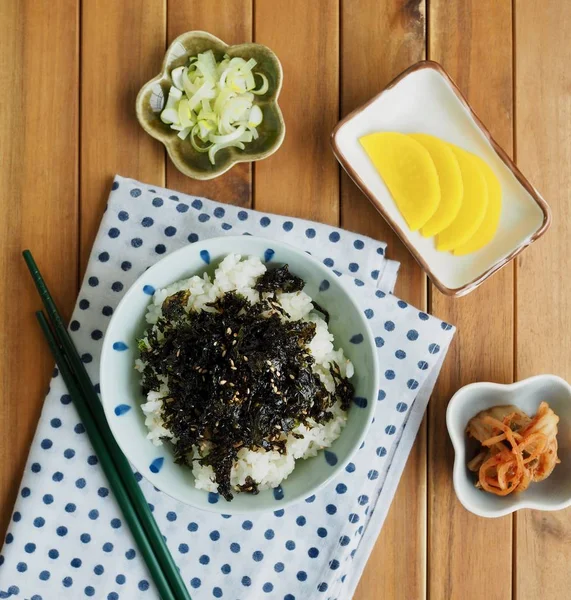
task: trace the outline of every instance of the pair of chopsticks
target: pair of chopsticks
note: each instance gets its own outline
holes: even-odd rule
[[[114,438],[109,427],[101,404],[90,378],[72,341],[30,250],[24,250],[23,256],[46,310],[35,313],[66,385],[113,492],[151,574],[162,600],[192,600],[184,583],[129,464]]]

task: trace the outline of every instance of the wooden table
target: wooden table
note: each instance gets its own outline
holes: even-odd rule
[[[390,599],[568,599],[571,595],[571,510],[555,513],[527,511],[492,521],[471,516],[457,502],[451,484],[452,450],[445,431],[445,408],[450,397],[461,385],[478,380],[507,382],[548,371],[571,379],[571,358],[568,328],[571,318],[571,284],[566,268],[571,249],[571,5],[565,0],[245,0],[52,0],[0,0],[2,107],[0,111],[0,281],[4,282],[0,303],[0,530],[5,531],[53,365],[32,315],[39,304],[19,255],[22,248],[32,248],[60,304],[69,316],[114,173],[235,204],[337,224],[388,241],[390,256],[402,262],[397,294],[459,327],[392,508],[355,596],[357,600]],[[490,130],[551,205],[555,222],[545,237],[467,298],[451,300],[437,292],[393,233],[337,165],[329,146],[329,134],[338,119],[373,95],[404,68],[426,57],[440,62],[456,80]],[[202,28],[231,43],[254,40],[271,46],[283,62],[285,83],[280,101],[287,125],[286,139],[279,153],[253,167],[240,165],[218,180],[202,183],[183,177],[166,158],[163,147],[144,133],[135,119],[134,102],[139,87],[158,72],[166,45],[181,32]]]

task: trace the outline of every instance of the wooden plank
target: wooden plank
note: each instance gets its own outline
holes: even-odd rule
[[[343,2],[341,17],[341,78],[343,83],[341,91],[341,114],[345,115],[380,91],[388,82],[411,64],[425,57],[425,32],[424,3],[380,2],[376,0],[367,0],[359,3]],[[367,600],[371,598],[420,599],[425,596],[426,446],[426,426],[423,424],[405,470],[390,511],[356,593],[355,600]],[[387,241],[390,257],[401,262],[397,294],[423,309],[426,303],[426,278],[414,260],[387,224],[347,176],[343,173],[341,181],[341,222],[344,227]],[[362,59],[364,48],[367,53],[367,60]]]
[[[568,255],[571,250],[571,222],[569,213],[571,204],[571,144],[571,83],[570,60],[571,10],[566,0],[518,0],[515,4],[515,32],[516,157],[518,165],[530,180],[543,194],[553,211],[553,225],[544,238],[518,258],[516,299],[517,378],[521,379],[540,373],[555,373],[571,381],[571,344],[568,333],[571,320],[571,284],[566,276]],[[571,545],[571,510],[559,512],[520,511],[516,516],[515,581],[515,597],[519,600],[542,598],[561,600],[569,598],[571,586]]]
[[[164,147],[153,139],[139,126],[135,112],[135,99],[141,86],[159,72],[165,50],[166,28],[165,0],[129,0],[118,2],[111,0],[82,3],[81,83],[81,266],[85,267],[106,201],[113,177],[116,173],[164,186]]]
[[[203,30],[213,34],[229,44],[239,44],[252,41],[252,0],[226,0],[222,10],[213,10],[212,5],[201,0],[192,0],[184,2],[169,2],[167,19],[169,43],[184,32],[191,30]],[[190,179],[178,171],[171,161],[167,159],[167,184],[170,188],[200,196],[205,196],[215,200],[245,206],[251,206],[251,165],[247,163],[237,165],[225,174],[212,180],[202,181]]]
[[[283,145],[274,156],[255,164],[255,208],[277,213],[303,217],[333,224],[339,223],[339,183],[338,166],[329,146],[329,135],[338,119],[339,105],[339,9],[337,0],[295,0],[285,3],[277,3],[270,0],[257,0],[255,4],[255,41],[269,46],[281,60],[284,71],[284,84],[279,101],[286,123],[286,135]]]
[[[481,380],[509,382],[513,379],[513,295],[514,273],[511,264],[467,297],[458,299],[445,298],[433,286],[431,290],[431,309],[433,313],[458,327],[458,335],[445,364],[429,410],[429,473],[428,592],[430,598],[501,599],[511,598],[511,517],[486,521],[469,513],[457,502],[452,485],[453,450],[446,434],[445,412],[448,401],[456,390],[467,383]],[[511,0],[481,0],[476,3],[469,0],[431,0],[429,19],[429,57],[441,63],[456,81],[495,138],[510,153],[512,148],[512,19]],[[490,565],[490,551],[502,566],[501,574],[493,577],[483,576]]]
[[[0,277],[7,285],[0,297],[0,492],[0,540],[3,538],[46,390],[46,385],[53,363],[33,315],[40,303],[20,255],[22,248],[31,248],[64,314],[69,315],[73,303],[77,279],[77,239],[78,117],[77,103],[78,85],[78,1],[64,0],[56,4],[9,0],[0,4],[3,56],[0,66],[0,77],[6,96],[0,115],[0,212]]]

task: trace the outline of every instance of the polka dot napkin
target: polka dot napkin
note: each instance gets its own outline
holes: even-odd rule
[[[382,376],[375,419],[365,442],[344,472],[321,492],[291,507],[248,518],[207,513],[183,505],[159,492],[136,475],[194,599],[223,598],[229,600],[277,599],[281,600],[350,599],[383,522],[455,328],[420,311],[391,295],[398,265],[384,258],[386,244],[326,225],[238,208],[149,186],[132,180],[116,177],[69,328],[93,382],[97,385],[99,352],[104,331],[123,292],[150,265],[172,250],[208,237],[229,234],[256,234],[281,239],[311,252],[355,288],[355,294],[374,332]],[[0,558],[0,598],[63,600],[93,597],[98,600],[155,599],[159,597],[134,544],[63,382],[55,370]]]

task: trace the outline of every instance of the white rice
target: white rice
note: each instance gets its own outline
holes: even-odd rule
[[[347,420],[347,414],[337,402],[331,409],[334,418],[322,424],[310,422],[308,426],[301,424],[287,436],[286,453],[282,454],[276,451],[254,450],[243,448],[239,451],[231,472],[231,484],[234,489],[246,483],[246,478],[251,477],[261,490],[276,487],[294,470],[296,460],[315,456],[319,450],[329,447],[339,436]],[[147,311],[146,320],[151,325],[155,325],[162,315],[162,304],[166,298],[179,291],[187,289],[190,293],[187,311],[215,310],[207,306],[228,291],[236,291],[254,302],[259,301],[259,294],[254,288],[257,278],[265,272],[266,268],[259,258],[230,254],[219,264],[212,282],[206,272],[202,277],[196,276],[176,282],[165,288],[156,291]],[[327,323],[314,311],[311,297],[302,291],[293,293],[278,293],[278,301],[292,320],[312,321],[316,326],[316,332],[308,347],[315,360],[313,369],[329,392],[334,392],[335,382],[329,371],[330,365],[336,362],[343,377],[351,378],[354,372],[353,364],[344,356],[343,348],[335,349],[333,335],[329,332]],[[160,390],[148,392],[147,400],[141,407],[145,416],[145,424],[149,430],[147,438],[159,447],[165,438],[176,444],[172,433],[165,427],[162,415],[163,399],[169,396],[168,377],[161,377]],[[192,466],[196,488],[216,492],[217,485],[212,467],[193,459]],[[204,443],[200,449],[195,445],[193,456],[188,459],[200,458],[208,453],[208,444]],[[146,364],[138,358],[134,367],[142,373]],[[302,434],[303,438],[296,438],[292,433]]]

